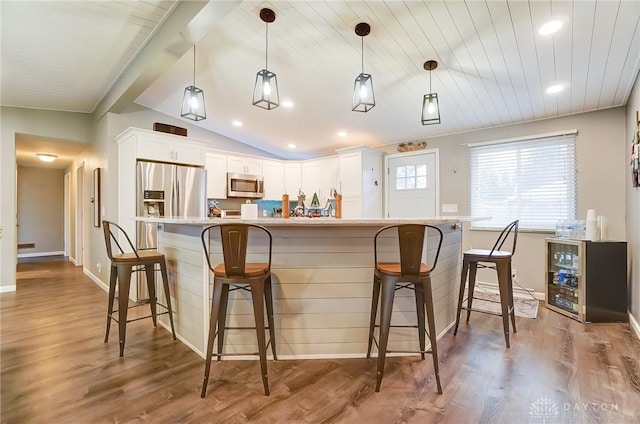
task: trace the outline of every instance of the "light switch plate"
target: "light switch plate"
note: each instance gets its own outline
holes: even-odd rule
[[[457,213],[458,211],[458,205],[456,204],[442,204],[442,212],[445,213]]]

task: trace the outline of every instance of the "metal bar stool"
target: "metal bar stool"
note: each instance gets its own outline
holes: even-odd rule
[[[136,250],[126,232],[118,225],[108,220],[102,221],[107,254],[111,262],[106,330],[104,342],[107,343],[112,319],[118,322],[120,357],[123,357],[125,343],[127,323],[147,318],[152,318],[154,327],[157,327],[157,315],[168,314],[174,341],[176,337],[173,319],[165,258],[163,254],[153,250]],[[141,306],[140,304],[129,307],[129,292],[132,273],[144,270],[146,277],[148,287],[151,315],[127,320],[128,309]],[[157,302],[155,287],[155,264],[160,266],[167,306]],[[116,236],[118,231],[123,234],[129,246],[128,252],[124,251]],[[116,288],[118,284],[118,310],[113,310]],[[157,313],[157,305],[166,308],[165,312]],[[120,253],[113,253],[112,242],[116,245]],[[117,318],[113,315],[117,312]]]
[[[259,356],[264,390],[265,395],[269,395],[268,377],[266,355],[267,347],[270,343],[274,360],[277,360],[274,329],[273,308],[270,267],[271,263],[272,236],[268,230],[262,226],[247,224],[219,224],[206,227],[202,232],[201,236],[204,252],[210,269],[214,276],[212,302],[203,382],[201,397],[205,397],[209,378],[212,356],[216,356],[219,362],[224,355],[240,355],[236,353],[223,353],[225,331],[231,329],[255,329],[257,338],[258,351],[249,354]],[[251,292],[255,323],[255,327],[226,327],[227,306],[229,291],[243,290]],[[268,240],[268,263],[252,263],[246,262],[247,251],[250,229],[254,229],[257,235],[260,231]],[[213,229],[218,229],[222,250],[224,262],[213,267],[209,253],[210,233]],[[268,327],[270,338],[268,344],[265,339],[264,306],[266,304]],[[213,345],[217,335],[217,353],[213,354]]]
[[[491,250],[475,249],[468,250],[463,253],[463,261],[456,321],[453,335],[457,335],[460,319],[461,309],[467,310],[466,322],[468,323],[471,311],[480,312],[494,315],[502,316],[506,347],[510,349],[509,328],[509,316],[513,327],[513,332],[516,333],[515,313],[514,308],[511,262],[512,257],[515,252],[519,221],[518,219],[505,226]],[[497,271],[500,298],[501,314],[472,308],[476,278],[477,268],[490,268]],[[503,251],[502,247],[511,235],[513,243],[510,251]],[[469,287],[467,295],[467,306],[463,307],[467,273],[469,277]]]
[[[377,375],[375,392],[379,392],[384,371],[386,354],[391,352],[412,353],[420,353],[424,361],[426,352],[432,355],[438,394],[442,394],[439,372],[431,280],[431,272],[435,269],[443,239],[443,232],[435,226],[419,224],[388,225],[379,230],[374,237],[374,255],[375,265],[367,357],[369,359],[374,341],[378,348]],[[395,291],[404,288],[414,289],[417,315],[417,325],[405,326],[390,325]],[[390,327],[410,327],[418,329],[420,351],[392,351],[387,349]],[[394,249],[399,259],[394,262],[380,262],[379,255],[384,251],[379,248],[379,239],[396,235],[398,249]],[[433,263],[429,266],[422,263],[425,233],[429,236],[428,243],[437,241],[437,247],[433,253]],[[380,325],[375,324],[378,305],[381,291],[382,295],[380,306]],[[429,337],[431,346],[429,350],[425,350],[425,332]],[[380,327],[379,342],[374,337],[374,327]],[[425,329],[425,306],[427,316],[428,334]],[[387,242],[384,249],[385,255],[390,248]]]

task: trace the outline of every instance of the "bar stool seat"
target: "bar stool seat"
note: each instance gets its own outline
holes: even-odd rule
[[[165,257],[162,253],[152,250],[136,250],[126,232],[118,225],[110,221],[105,220],[102,222],[107,254],[111,262],[106,330],[104,342],[108,342],[111,320],[118,322],[119,334],[119,356],[123,357],[126,335],[126,323],[146,318],[152,318],[154,327],[157,327],[157,315],[168,314],[173,338],[176,341],[176,335],[174,326]],[[141,304],[129,306],[129,294],[132,272],[145,271],[149,295],[150,315],[131,319],[127,318],[129,309],[144,305]],[[162,277],[166,303],[166,306],[157,302],[155,286],[155,265],[159,265]],[[129,251],[125,252],[118,241],[116,235],[118,231],[123,235],[129,246]],[[115,300],[116,286],[118,287],[118,310],[113,310]],[[120,253],[113,253],[112,242],[116,245]],[[157,313],[157,305],[165,308],[165,312]]]
[[[267,348],[270,344],[274,360],[277,360],[275,339],[270,265],[271,261],[272,237],[269,231],[262,226],[247,224],[218,224],[205,227],[200,235],[209,269],[213,274],[213,292],[202,390],[200,397],[204,398],[206,394],[212,359],[214,355],[219,362],[224,355],[238,355],[242,353],[223,353],[226,330],[255,329],[258,348],[258,352],[244,353],[259,356],[263,384],[265,395],[269,395],[268,377],[266,355]],[[251,293],[255,324],[255,327],[228,327],[226,323],[229,291],[244,290]],[[250,230],[265,237],[268,242],[268,262],[246,262]],[[219,239],[222,246],[223,262],[213,267],[211,262],[210,253],[211,231],[218,230]],[[270,342],[266,342],[265,331],[268,327]],[[217,338],[217,353],[213,354],[213,345]],[[266,328],[264,322],[265,306],[268,324]],[[261,250],[266,247],[261,245]]]
[[[390,329],[396,327],[413,327],[418,329],[419,351],[401,353],[419,353],[424,361],[426,352],[432,355],[438,394],[442,393],[439,372],[436,334],[431,282],[431,274],[436,266],[444,234],[438,227],[419,224],[402,224],[382,227],[374,237],[374,263],[375,263],[367,358],[370,358],[374,341],[378,348],[376,383],[375,391],[379,393],[385,366],[386,354],[393,352],[387,349]],[[416,307],[417,325],[391,325],[391,320],[395,291],[401,289],[414,289]],[[437,244],[437,248],[428,247],[433,260],[431,266],[422,263],[423,256],[427,256],[427,252],[423,252],[425,233],[427,238]],[[379,255],[394,256],[395,262],[379,261]],[[380,325],[376,324],[376,314],[380,302]],[[430,349],[426,351],[425,334],[428,334],[430,341]],[[397,249],[390,248],[393,238],[397,238]],[[379,327],[379,342],[375,337],[375,327]],[[427,317],[428,333],[425,327],[425,307]],[[379,244],[385,247],[379,248]]]
[[[515,252],[519,221],[515,220],[506,226],[502,231],[492,249],[469,249],[464,252],[460,284],[459,297],[454,335],[456,335],[459,327],[461,310],[467,310],[466,322],[469,321],[471,311],[494,315],[501,316],[503,321],[503,329],[507,348],[510,348],[509,319],[513,328],[513,332],[516,333],[515,312],[513,296],[513,289],[511,267],[512,257]],[[490,268],[496,270],[497,274],[500,299],[501,313],[496,313],[473,308],[474,292],[478,268]],[[501,250],[508,237],[512,237],[513,242],[511,251]],[[468,275],[468,287],[467,298],[464,297],[466,285]],[[466,299],[468,306],[463,306]]]

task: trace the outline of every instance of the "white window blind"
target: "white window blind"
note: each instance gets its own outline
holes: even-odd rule
[[[519,228],[525,230],[554,230],[558,220],[575,219],[576,213],[576,166],[575,134],[496,144],[470,146],[470,203],[472,216],[490,216],[491,220],[477,221],[472,223],[471,228],[480,229],[493,229],[502,228],[515,219],[520,219]]]

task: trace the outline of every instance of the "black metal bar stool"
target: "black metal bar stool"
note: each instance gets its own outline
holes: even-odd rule
[[[257,225],[245,224],[221,224],[206,227],[202,232],[201,236],[204,252],[210,269],[214,276],[212,302],[203,382],[201,397],[205,398],[208,382],[212,357],[216,355],[218,362],[224,355],[240,355],[236,353],[223,353],[225,331],[231,329],[255,329],[257,338],[258,351],[249,354],[259,356],[264,390],[268,397],[269,392],[266,351],[270,343],[274,360],[277,360],[275,341],[270,267],[271,263],[272,236],[266,228]],[[244,290],[251,292],[255,323],[255,327],[226,327],[227,306],[229,291]],[[248,242],[251,228],[255,230],[257,234],[261,231],[268,241],[268,263],[250,263],[246,261]],[[212,266],[209,253],[210,233],[213,229],[218,229],[222,250],[224,262],[216,266]],[[265,339],[264,306],[266,304],[268,327],[270,339],[268,344]],[[217,353],[213,354],[213,345],[217,335]]]
[[[173,319],[165,258],[164,255],[154,250],[136,250],[126,232],[118,225],[109,221],[102,221],[107,254],[111,262],[106,330],[104,342],[108,342],[111,320],[118,321],[120,357],[123,356],[126,334],[126,323],[151,317],[155,328],[157,325],[157,315],[168,314],[174,341],[176,337]],[[133,319],[127,321],[127,316],[129,308],[144,306],[140,305],[129,306],[129,292],[132,272],[140,271],[145,270],[149,294],[150,315]],[[157,302],[155,287],[155,264],[160,266],[166,301],[166,306]],[[124,251],[116,236],[117,230],[123,234],[129,246],[128,252]],[[118,284],[118,311],[113,310],[116,288]],[[161,306],[167,310],[165,312],[157,313],[157,305]],[[120,253],[113,253],[112,242],[116,245]],[[117,318],[113,315],[118,312]]]
[[[370,358],[373,342],[378,346],[377,375],[375,392],[379,392],[384,372],[386,353],[399,352],[387,350],[390,327],[412,327],[418,329],[420,350],[400,353],[420,353],[424,361],[426,352],[432,355],[438,394],[442,393],[439,372],[431,280],[431,272],[435,269],[443,239],[443,232],[435,226],[419,224],[403,224],[383,227],[374,236],[374,255],[375,265],[367,358]],[[395,291],[404,288],[414,289],[417,315],[417,326],[400,326],[390,325]],[[379,262],[379,254],[388,254],[391,249],[388,243],[384,244],[385,248],[379,250],[379,239],[393,237],[397,237],[397,248],[393,249],[396,253],[394,262]],[[423,263],[425,232],[428,237],[428,244],[437,243],[437,247],[433,252],[433,261],[430,267]],[[428,333],[431,345],[429,350],[425,350],[425,306],[427,315]],[[376,317],[380,293],[382,293],[380,305],[380,324],[376,326]],[[380,328],[379,342],[375,341],[374,330],[375,326]]]
[[[477,249],[466,250],[463,254],[463,259],[457,316],[453,335],[457,335],[460,319],[461,309],[467,310],[466,322],[469,321],[471,311],[480,312],[494,315],[502,316],[506,347],[510,349],[509,328],[509,316],[513,327],[513,332],[517,333],[516,329],[511,266],[511,259],[515,252],[519,220],[516,220],[505,226],[491,250]],[[477,268],[490,268],[497,270],[498,283],[500,296],[501,314],[472,308],[476,278]],[[467,273],[469,277],[469,286],[467,296],[467,306],[463,307]],[[511,250],[507,251],[502,250],[503,244],[511,237],[513,242]]]

